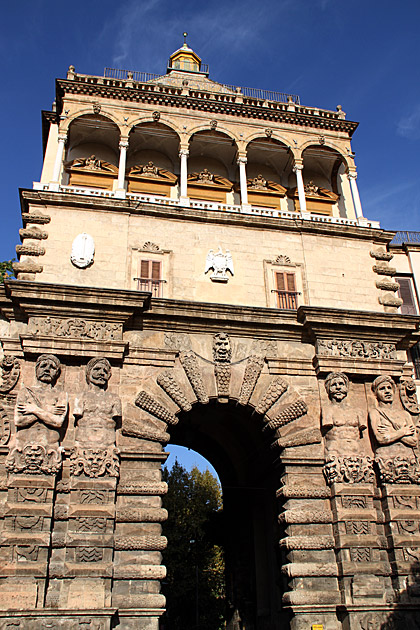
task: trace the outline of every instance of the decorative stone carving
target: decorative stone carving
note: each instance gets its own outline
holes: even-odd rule
[[[17,383],[20,375],[20,364],[17,358],[13,356],[9,355],[5,355],[0,365],[1,369],[1,374],[0,393],[3,394],[10,392]]]
[[[388,252],[383,249],[379,249],[377,250],[371,250],[370,252],[370,256],[375,259],[377,260],[384,261],[390,261],[394,257],[393,254],[392,254]]]
[[[48,233],[35,226],[31,226],[30,228],[19,228],[19,234],[22,239],[30,239],[43,240],[48,238]]]
[[[273,406],[288,389],[288,384],[280,377],[275,377],[271,382],[268,388],[260,400],[255,410],[257,414],[263,415]]]
[[[275,418],[271,420],[264,426],[263,431],[271,430],[275,430],[301,417],[307,413],[308,409],[306,403],[302,400],[298,400],[286,406]]]
[[[264,358],[254,355],[249,357],[245,369],[239,400],[239,404],[243,405],[247,405],[250,399],[255,387],[264,365]]]
[[[198,401],[203,404],[207,404],[209,402],[209,398],[205,388],[203,379],[197,358],[193,351],[184,351],[180,353],[180,361],[188,379],[196,396]]]
[[[94,239],[88,234],[83,232],[76,237],[73,242],[70,258],[73,265],[82,269],[86,268],[93,263],[95,251]]]
[[[142,418],[141,422],[137,419],[125,417],[123,421],[122,432],[125,435],[141,439],[144,439],[165,444],[170,441],[170,434],[157,428],[154,424],[146,424]],[[126,414],[129,407],[127,405],[126,410]]]
[[[166,509],[160,508],[139,507],[130,505],[127,505],[117,509],[116,514],[116,520],[119,522],[136,522],[140,523],[153,522],[162,522],[166,521],[168,517],[168,513]]]
[[[272,449],[282,449],[294,447],[298,446],[302,446],[321,443],[322,439],[321,432],[317,429],[308,429],[301,431],[297,432],[292,435],[277,439],[271,446]]]
[[[75,159],[71,164],[74,167],[81,169],[92,171],[107,171],[107,172],[111,170],[108,163],[98,158],[94,155],[90,155],[89,157],[84,157]]]
[[[272,137],[272,133],[273,133],[271,129],[267,128],[265,130],[265,134],[267,138],[271,138]]]
[[[326,456],[333,455],[355,454],[356,455],[360,454],[361,433],[367,428],[367,423],[360,410],[349,404],[347,400],[349,385],[349,380],[345,374],[338,372],[332,372],[327,377],[324,383],[329,399],[329,404],[323,406],[322,413],[321,426],[325,432],[325,450]]]
[[[217,128],[217,120],[212,120],[210,123],[210,127],[213,131],[214,130]]]
[[[319,509],[297,508],[286,510],[279,516],[279,523],[292,524],[300,524],[323,523],[332,523],[332,515],[330,511],[324,511]]]
[[[184,333],[165,333],[164,338],[165,347],[172,350],[182,352],[180,351],[186,352],[191,350],[191,341],[189,335]]]
[[[291,264],[291,260],[288,256],[284,255],[278,255],[275,260],[275,263],[280,264]]]
[[[350,549],[350,553],[351,561],[356,563],[361,562],[370,562],[371,558],[371,549],[368,547],[355,547]]]
[[[118,450],[115,446],[116,427],[121,418],[121,402],[119,397],[106,391],[111,374],[111,366],[108,360],[103,358],[92,358],[86,366],[86,378],[88,385],[88,390],[75,400],[74,415],[76,423],[75,438],[75,446],[71,455],[71,467],[74,475],[84,474],[89,477],[109,476],[117,477],[119,472]]]
[[[403,379],[400,381],[399,388],[400,399],[404,409],[412,415],[416,415],[420,414],[420,408],[419,408],[416,390],[416,385],[413,379],[409,378],[410,379]]]
[[[190,411],[192,407],[191,403],[187,400],[181,388],[181,387],[172,374],[169,370],[159,374],[157,378],[157,382],[172,400],[184,411]]]
[[[224,254],[220,245],[218,250],[215,254],[213,249],[209,250],[207,255],[205,269],[204,273],[207,274],[209,270],[213,269],[213,273],[210,277],[211,280],[217,282],[228,282],[229,277],[228,277],[226,272],[229,271],[233,277],[234,273],[234,270],[232,257],[229,250]]]
[[[86,339],[99,341],[122,340],[122,325],[103,321],[88,321],[77,318],[72,318],[68,319],[51,317],[34,317],[30,319],[29,331],[31,335],[51,336],[75,338]]]
[[[390,267],[387,262],[380,262],[380,263],[373,265],[372,270],[379,275],[394,276],[396,275],[396,268]]]
[[[21,245],[16,245],[16,252],[18,256],[24,255],[35,256],[41,256],[45,254],[45,248],[41,246],[34,244],[23,244]]]
[[[395,397],[396,385],[390,376],[384,375],[376,378],[372,384],[372,390],[377,400],[376,407],[369,410],[369,419],[374,438],[375,459],[378,465],[382,481],[389,483],[407,483],[411,482],[420,483],[420,467],[414,449],[418,448],[418,440],[415,426],[409,413],[396,405]]]
[[[114,546],[116,550],[154,550],[161,551],[167,548],[167,539],[163,536],[132,536],[114,535]]]
[[[382,279],[375,282],[377,288],[382,290],[395,292],[399,290],[400,286],[398,282],[395,282],[391,280],[386,279]]]
[[[267,180],[261,175],[263,174],[259,174],[258,176],[254,178],[249,181],[248,188],[255,190],[267,190]]]
[[[103,552],[102,548],[96,547],[80,547],[76,549],[76,562],[97,562],[102,561],[103,557]]]
[[[351,341],[346,341],[338,339],[331,339],[327,340],[317,340],[317,354],[325,356],[334,356],[364,359],[393,359],[397,358],[396,353],[396,348],[395,344],[379,342]]]
[[[268,357],[276,357],[278,348],[277,347],[277,341],[274,339],[254,339],[251,346],[251,353],[259,356],[263,358]]]
[[[170,425],[176,425],[178,422],[178,418],[162,405],[155,400],[151,395],[144,391],[141,391],[138,395],[134,403],[140,408],[166,423]]]
[[[31,474],[56,474],[61,467],[61,450],[59,446],[60,432],[66,417],[68,408],[68,395],[55,386],[61,370],[60,361],[53,355],[44,354],[38,357],[35,368],[38,385],[31,388],[24,386],[18,394],[15,410],[15,423],[16,431],[6,463],[6,469],[13,473],[24,472]]]
[[[96,478],[105,475],[113,477],[118,477],[119,473],[119,463],[118,450],[114,446],[110,446],[106,449],[102,448],[84,448],[78,446],[71,452],[70,461],[70,470],[72,475],[76,476],[84,474],[88,477]]]
[[[372,459],[369,457],[364,457],[353,455],[347,456],[338,456],[334,454],[327,456],[324,468],[324,473],[328,484],[337,483],[372,483],[374,480],[374,473],[372,465]]]
[[[51,217],[49,215],[45,215],[38,211],[29,213],[26,212],[22,213],[22,219],[25,224],[29,223],[34,224],[40,224],[42,225],[47,224],[51,221]]]
[[[12,263],[12,267],[15,274],[24,273],[41,273],[43,270],[43,266],[39,264],[35,261],[31,259],[26,259],[22,261]]]
[[[370,533],[370,521],[354,521],[350,520],[345,522],[346,534],[357,535],[365,535]]]
[[[391,294],[388,293],[383,296],[380,296],[378,299],[379,303],[385,306],[396,308],[398,308],[403,305],[403,300]]]
[[[152,117],[154,122],[158,122],[160,119],[160,113],[159,111],[155,111],[152,113]]]
[[[296,498],[297,499],[320,498],[325,499],[330,498],[331,494],[330,489],[325,487],[307,486],[295,484],[288,484],[283,486],[276,491],[276,498],[284,497],[286,499]]]
[[[143,246],[141,251],[158,252],[160,251],[160,246],[150,241],[146,241]]]
[[[420,484],[420,468],[418,460],[414,456],[410,457],[404,457],[398,455],[392,458],[378,457],[375,460],[378,466],[380,479],[383,483],[398,483],[402,484],[413,483]]]
[[[213,336],[213,349],[214,371],[219,399],[226,399],[229,397],[229,393],[231,373],[231,361],[232,351],[229,336],[225,333],[219,333]]]
[[[280,540],[279,543],[280,547],[289,550],[313,550],[334,549],[335,544],[333,536],[327,535],[321,535],[315,536],[303,535],[301,536],[289,536]]]
[[[167,493],[168,489],[168,484],[165,482],[130,482],[126,483],[118,483],[118,495],[163,495]]]

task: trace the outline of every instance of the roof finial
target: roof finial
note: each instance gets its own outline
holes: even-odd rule
[[[184,46],[187,46],[186,37],[187,39],[188,33],[186,32],[183,33],[184,41]]]

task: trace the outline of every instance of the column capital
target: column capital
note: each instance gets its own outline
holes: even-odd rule
[[[64,144],[67,142],[68,136],[67,132],[59,132],[58,137],[58,141],[64,143]]]
[[[238,165],[242,163],[243,164],[247,164],[247,157],[245,156],[238,156],[237,159],[237,163]]]
[[[357,172],[355,171],[349,171],[347,174],[349,180],[356,180],[357,178]]]
[[[304,167],[303,164],[304,163],[295,162],[292,168],[293,172],[302,171]]]
[[[189,149],[185,148],[181,148],[179,151],[179,157],[185,156],[188,157],[189,153]]]
[[[126,138],[122,139],[121,139],[119,143],[119,148],[122,149],[127,149],[129,145],[129,143],[128,139],[124,139]]]

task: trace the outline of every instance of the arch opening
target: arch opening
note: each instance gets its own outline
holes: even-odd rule
[[[262,422],[249,407],[244,407],[231,400],[225,405],[213,400],[206,405],[196,405],[190,412],[181,412],[179,424],[171,428],[171,438],[168,451],[172,443],[192,449],[209,461],[219,475],[223,499],[223,511],[219,514],[215,524],[217,539],[223,549],[225,558],[226,608],[226,628],[242,627],[234,624],[242,623],[244,627],[255,630],[269,627],[275,629],[279,627],[278,611],[281,600],[281,593],[277,586],[280,580],[277,552],[279,535],[278,530],[276,504],[277,475],[268,452],[269,444],[261,431]]]

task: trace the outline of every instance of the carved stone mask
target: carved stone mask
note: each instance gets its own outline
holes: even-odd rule
[[[40,469],[43,463],[44,457],[44,448],[40,445],[27,445],[24,449],[23,453],[25,465],[28,471],[36,471]]]
[[[214,361],[219,362],[229,362],[231,359],[231,349],[230,340],[227,334],[221,333],[214,337],[213,348],[213,355]]]
[[[88,464],[89,471],[94,474],[98,474],[102,469],[105,458],[104,450],[99,449],[90,449],[85,451],[86,460]]]
[[[408,460],[397,456],[394,461],[395,479],[399,481],[410,482],[410,465]]]
[[[352,479],[357,479],[358,476],[360,472],[361,465],[359,459],[354,457],[350,457],[346,463],[347,470],[349,478]]]

